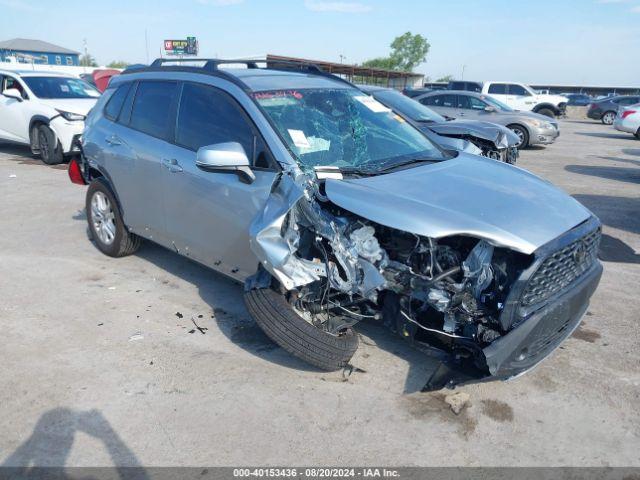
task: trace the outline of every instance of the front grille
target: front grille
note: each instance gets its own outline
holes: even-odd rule
[[[596,260],[598,251],[601,233],[599,227],[584,236],[555,252],[543,260],[541,264],[529,281],[521,299],[521,305],[528,306],[540,303],[554,294],[563,290],[590,268]]]

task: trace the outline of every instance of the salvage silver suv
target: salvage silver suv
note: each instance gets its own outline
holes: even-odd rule
[[[292,354],[324,370],[347,366],[359,343],[352,326],[363,320],[384,324],[389,330],[422,346],[441,351],[441,362],[425,388],[433,389],[481,379],[513,377],[533,367],[555,349],[577,327],[603,271],[597,257],[601,224],[586,208],[554,186],[521,169],[478,156],[444,150],[429,141],[412,122],[349,83],[309,65],[278,63],[259,68],[257,61],[191,60],[191,64],[158,60],[150,66],[116,76],[86,120],[81,160],[70,162],[71,180],[89,184],[86,199],[88,224],[97,248],[114,258],[135,252],[142,239],[151,240],[244,283],[247,309],[270,338]]]

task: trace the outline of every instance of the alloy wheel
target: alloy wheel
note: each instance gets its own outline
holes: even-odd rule
[[[616,114],[612,112],[608,112],[603,115],[602,120],[605,125],[612,125],[614,122]]]
[[[93,230],[103,244],[108,245],[112,244],[115,238],[116,231],[115,216],[111,203],[105,194],[99,191],[94,193],[91,202],[91,213]]]

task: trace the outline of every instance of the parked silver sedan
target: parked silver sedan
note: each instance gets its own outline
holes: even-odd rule
[[[541,144],[546,145],[554,142],[560,133],[557,121],[536,113],[515,110],[490,96],[475,92],[448,90],[444,91],[436,91],[421,95],[414,99],[436,111],[447,118],[456,119],[469,119],[486,121],[505,126],[512,130],[521,139],[518,148],[524,148],[531,145]]]

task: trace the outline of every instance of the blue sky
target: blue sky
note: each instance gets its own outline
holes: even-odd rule
[[[450,73],[459,78],[465,64],[465,78],[477,80],[504,79],[533,83],[552,82],[595,84],[640,85],[640,0],[433,0],[352,0],[102,0],[0,0],[0,40],[19,37],[40,39],[81,51],[86,38],[89,51],[103,64],[116,59],[145,63],[145,28],[148,35],[150,59],[157,58],[164,38],[198,37],[202,56],[239,56],[272,53],[335,61],[343,54],[350,64],[386,54],[392,38],[407,31],[424,35],[432,45],[426,63],[416,69],[434,79]]]

